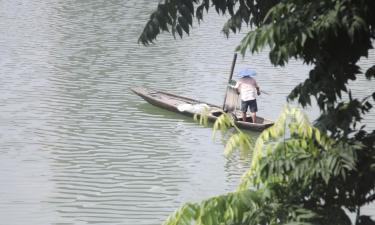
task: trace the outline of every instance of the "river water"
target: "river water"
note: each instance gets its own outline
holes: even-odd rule
[[[137,39],[149,15],[157,3],[144,0],[85,1],[81,0],[51,1],[5,0],[0,3],[0,224],[14,225],[19,224],[159,224],[177,207],[187,201],[198,201],[210,196],[234,190],[248,163],[235,155],[229,158],[223,156],[223,146],[220,141],[211,139],[212,130],[198,125],[192,119],[162,110],[148,104],[130,91],[130,87],[141,86],[159,89],[217,104],[222,104],[234,48],[241,38],[241,34],[226,39],[220,31],[225,18],[210,13],[201,25],[197,25],[189,37],[174,40],[170,35],[161,35],[156,45],[145,47],[138,44]],[[259,100],[260,115],[274,119],[285,103],[285,97],[294,86],[305,79],[309,68],[299,62],[292,61],[286,68],[274,68],[268,61],[267,51],[238,60],[235,70],[247,66],[253,66],[259,73],[257,79],[262,89],[272,94],[261,96]],[[369,94],[374,87],[362,78],[352,88],[358,96]],[[375,122],[373,114],[365,118],[369,129],[374,129]],[[369,58],[362,61],[363,67],[369,67],[375,56],[372,51]],[[318,114],[317,109],[311,108],[306,110],[313,119]],[[366,209],[371,213],[373,208]]]

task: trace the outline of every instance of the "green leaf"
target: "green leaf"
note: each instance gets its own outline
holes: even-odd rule
[[[178,17],[178,22],[179,24],[186,33],[189,34],[189,25],[187,21],[184,17]],[[181,37],[182,37],[182,32],[181,30],[181,35],[179,31],[179,33]],[[178,32],[178,29],[177,30]]]
[[[314,130],[315,136],[315,138],[319,144],[320,143],[322,142],[320,141],[321,139],[320,140],[321,135],[320,131],[317,129]]]
[[[178,25],[180,24],[176,25],[176,30],[180,37],[182,38],[183,35],[182,30],[180,25]]]
[[[371,67],[366,71],[365,75],[368,80],[372,79],[370,78],[375,78],[375,65]]]

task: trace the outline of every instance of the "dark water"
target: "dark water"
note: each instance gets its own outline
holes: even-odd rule
[[[238,183],[239,178],[248,165],[236,156],[227,159],[222,155],[223,147],[220,140],[211,140],[211,128],[202,128],[191,119],[159,109],[148,104],[130,92],[129,88],[139,86],[161,89],[221,105],[234,49],[242,36],[238,35],[227,39],[219,32],[225,19],[212,14],[199,28],[194,29],[190,37],[175,40],[169,35],[162,35],[156,44],[147,48],[137,44],[137,39],[147,18],[157,3],[146,1],[98,1],[68,0],[70,1],[0,1],[0,224],[160,224],[168,214],[185,201],[198,201],[204,198],[233,190]],[[275,68],[269,64],[267,51],[256,55],[239,58],[236,67],[253,66],[259,73],[257,79],[263,90],[270,92],[270,96],[262,95],[259,100],[260,115],[274,119],[285,103],[285,97],[295,85],[304,80],[309,68],[298,62],[292,62],[285,68]],[[373,92],[372,84],[362,80],[351,87],[358,97]],[[374,115],[365,119],[370,130],[375,127]],[[375,56],[372,51],[371,58],[362,61],[363,67],[369,67]],[[307,110],[313,119],[319,113],[312,107]],[[365,209],[371,213],[375,208]]]

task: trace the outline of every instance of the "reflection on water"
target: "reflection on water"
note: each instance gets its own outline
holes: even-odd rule
[[[239,177],[248,165],[236,156],[226,159],[222,154],[223,149],[220,140],[211,140],[211,128],[202,128],[191,119],[151,106],[130,91],[131,86],[144,86],[164,90],[221,105],[235,44],[239,42],[241,36],[233,36],[228,40],[219,34],[224,19],[213,15],[187,38],[175,41],[169,35],[161,36],[157,45],[146,48],[137,44],[137,38],[150,12],[156,6],[148,1],[86,1],[80,0],[58,1],[17,1],[0,2],[0,81],[0,143],[0,218],[7,224],[159,224],[171,212],[184,201],[197,201],[210,196],[233,190],[238,182]],[[273,96],[261,96],[259,102],[261,116],[275,118],[285,102],[285,96],[295,85],[306,77],[307,67],[298,62],[292,62],[285,68],[274,68],[268,64],[267,52],[238,60],[237,68],[251,64],[259,71],[258,83]],[[360,96],[366,94],[372,87],[363,80],[361,84],[353,87]],[[369,116],[367,126],[374,127],[374,117]],[[364,65],[369,66],[371,60],[363,60]],[[311,108],[310,114],[314,116],[318,113]]]

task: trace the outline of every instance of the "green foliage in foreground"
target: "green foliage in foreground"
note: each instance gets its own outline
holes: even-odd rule
[[[190,204],[185,213],[180,214],[181,218],[177,224],[182,224],[186,221],[193,220],[200,224],[284,224],[293,221],[301,221],[316,224],[345,224],[349,222],[342,208],[357,213],[357,224],[370,224],[371,219],[361,215],[360,207],[375,201],[375,131],[367,131],[361,125],[363,117],[371,111],[375,98],[374,89],[361,90],[362,96],[350,89],[347,82],[354,81],[361,76],[371,82],[375,75],[375,64],[363,69],[358,64],[360,59],[367,56],[375,40],[375,0],[369,0],[162,0],[151,15],[138,41],[146,45],[152,43],[161,32],[165,31],[181,37],[191,31],[195,17],[199,22],[203,20],[205,12],[213,8],[219,15],[226,15],[228,20],[223,27],[223,31],[227,36],[231,32],[236,33],[248,25],[251,29],[235,49],[243,54],[249,51],[254,54],[268,46],[270,62],[276,66],[284,66],[291,59],[297,59],[312,66],[307,79],[292,90],[287,99],[296,101],[304,107],[310,105],[314,97],[321,113],[315,123],[315,127],[307,123],[306,118],[296,111],[288,110],[282,114],[292,118],[286,129],[282,129],[284,120],[282,116],[276,126],[262,133],[255,146],[253,164],[243,180],[240,191],[211,199],[200,205]],[[249,149],[249,143],[240,132],[228,141],[226,148],[228,153],[237,145],[244,149]],[[170,224],[174,224],[176,218],[171,216]],[[225,130],[224,122],[219,126]],[[275,79],[283,78],[275,75]],[[254,190],[246,189],[251,186]],[[284,137],[285,132],[290,135]]]
[[[361,143],[337,141],[329,137],[311,124],[303,113],[299,109],[285,107],[275,124],[261,133],[252,149],[253,155],[251,167],[243,176],[239,188],[234,192],[219,196],[210,198],[200,203],[186,203],[167,219],[165,225],[196,224],[202,225],[231,224],[235,225],[250,224],[352,224],[344,209],[353,212],[365,204],[372,201],[374,196],[360,196],[363,191],[367,193],[374,189],[372,178],[375,174],[375,157],[367,158],[367,165],[358,165],[359,158],[371,155]],[[220,130],[225,134],[229,127],[234,126],[236,131],[227,143],[226,149],[228,154],[243,143],[250,144],[247,135],[237,128],[235,126],[228,115],[224,114],[215,122],[214,130]],[[365,166],[369,177],[365,178],[359,184],[357,180],[361,175],[359,168]],[[371,220],[358,212],[357,224],[367,224],[360,221]]]

